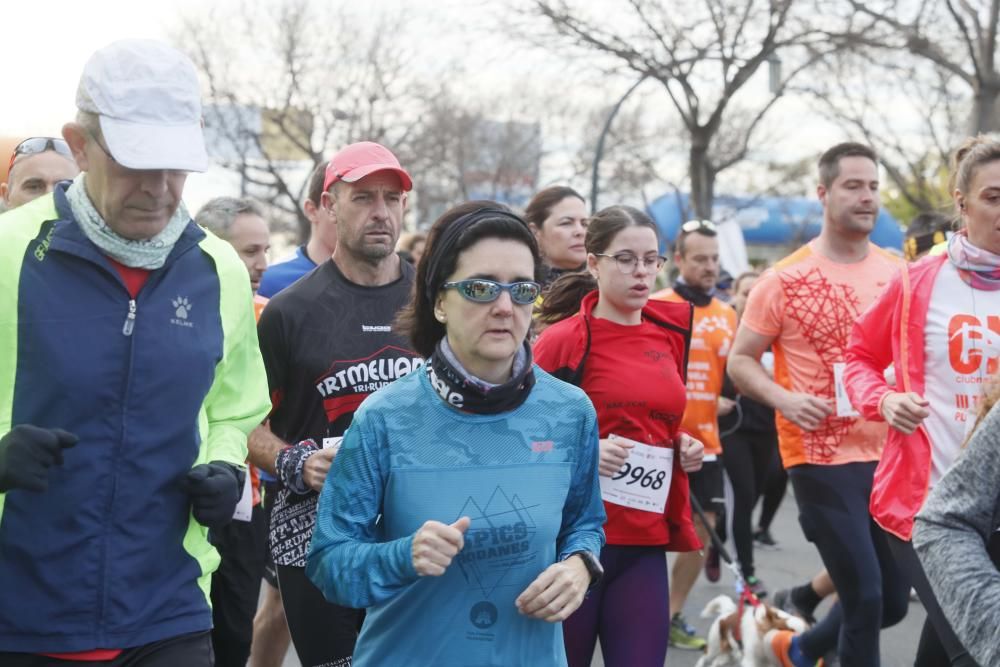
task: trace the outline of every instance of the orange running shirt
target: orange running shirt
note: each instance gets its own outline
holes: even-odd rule
[[[732,307],[714,297],[706,307],[694,306],[693,327],[687,370],[687,402],[680,429],[699,439],[704,445],[706,454],[720,454],[722,450],[718,429],[718,398],[722,389],[726,363],[736,329],[737,317]],[[684,302],[683,298],[670,288],[656,293],[650,298],[667,301]]]
[[[742,321],[751,331],[763,336],[774,336],[775,381],[786,389],[829,399],[834,404],[834,364],[844,363],[844,353],[853,323],[882,291],[904,263],[871,243],[868,256],[861,262],[849,264],[837,263],[816,253],[815,240],[783,259],[763,274],[751,290]],[[806,432],[776,412],[781,456],[785,468],[803,464],[829,465],[879,460],[886,433],[887,425],[852,417],[829,416],[816,431]]]

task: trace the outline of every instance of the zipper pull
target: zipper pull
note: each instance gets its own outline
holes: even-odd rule
[[[135,299],[130,299],[129,304],[129,310],[122,331],[123,335],[130,336],[133,332],[136,316],[136,303]]]

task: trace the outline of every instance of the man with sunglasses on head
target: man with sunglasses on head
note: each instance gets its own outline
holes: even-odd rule
[[[0,666],[45,667],[98,663],[112,667],[212,666],[210,584],[219,559],[206,534],[232,521],[245,479],[246,435],[265,418],[269,407],[265,374],[256,340],[250,283],[245,268],[230,245],[197,227],[180,199],[188,172],[205,170],[208,164],[201,124],[200,84],[192,61],[171,47],[151,40],[123,40],[96,51],[85,64],[77,91],[77,119],[63,127],[63,135],[83,173],[45,197],[0,217],[0,406],[0,652]]]
[[[68,145],[63,139],[48,137],[30,137],[16,146],[10,158],[6,182],[0,184],[0,198],[2,198],[2,210],[10,210],[52,192],[58,182],[73,179],[79,172]]]
[[[273,403],[269,427],[259,427],[250,437],[251,462],[278,477],[279,486],[270,515],[270,544],[292,641],[304,667],[349,665],[364,612],[328,603],[305,574],[306,557],[316,518],[317,500],[342,437],[353,419],[354,411],[369,394],[420,367],[424,361],[395,330],[396,313],[409,301],[416,270],[394,252],[412,180],[387,148],[369,141],[349,145],[333,156],[326,168],[320,205],[336,224],[337,242],[331,258],[269,300],[257,328]]]
[[[690,349],[687,370],[687,402],[680,429],[705,444],[705,456],[701,470],[689,474],[691,494],[700,502],[709,526],[704,526],[699,516],[694,517],[695,528],[702,543],[711,545],[708,532],[724,514],[723,490],[722,449],[717,425],[719,398],[721,394],[727,357],[736,328],[736,314],[732,308],[714,295],[720,270],[718,237],[715,225],[708,220],[693,220],[682,224],[675,242],[674,262],[680,271],[674,287],[654,294],[653,299],[691,303],[694,308]],[[694,630],[685,620],[682,612],[688,596],[704,564],[711,581],[717,581],[720,575],[719,557],[713,548],[709,547],[707,566],[704,551],[690,551],[677,554],[671,575],[670,607],[671,611],[670,646],[698,651],[704,647],[705,640],[695,636]]]

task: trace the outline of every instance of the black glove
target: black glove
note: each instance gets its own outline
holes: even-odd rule
[[[242,493],[246,472],[228,463],[216,461],[211,463],[197,465],[188,472],[184,480],[185,489],[191,498],[193,516],[201,524],[210,528],[220,528],[231,521]]]
[[[78,441],[78,437],[64,430],[42,428],[27,424],[22,424],[15,427],[0,439],[0,492],[6,492],[13,489],[20,489],[37,492],[45,492],[48,487],[48,469],[53,465],[63,465],[63,449],[74,446]]]

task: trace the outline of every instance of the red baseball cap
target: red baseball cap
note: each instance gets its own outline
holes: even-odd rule
[[[347,146],[332,157],[326,168],[323,189],[328,190],[331,185],[338,181],[353,183],[373,173],[380,171],[393,171],[399,176],[404,191],[410,191],[412,187],[412,180],[410,176],[401,166],[394,154],[382,145],[372,142],[358,142]]]

